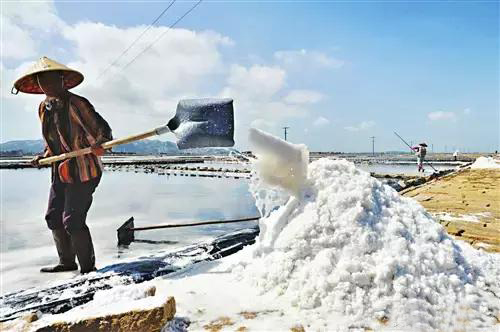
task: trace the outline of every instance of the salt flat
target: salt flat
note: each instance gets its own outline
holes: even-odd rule
[[[469,242],[475,247],[494,252],[500,252],[500,169],[490,168],[466,169],[461,171],[428,183],[418,188],[408,191],[404,195],[415,199],[437,218],[449,233],[459,239]]]

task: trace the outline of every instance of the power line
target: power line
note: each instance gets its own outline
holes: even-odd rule
[[[200,0],[193,6],[177,20],[171,25],[169,26],[165,32],[164,32],[156,39],[142,51],[138,54],[129,62],[124,66],[121,68],[123,69],[127,68],[129,66],[139,57],[147,51],[157,42],[167,33],[178,23],[186,16],[198,6],[203,0]]]
[[[170,3],[143,32],[125,49],[116,59],[101,72],[97,78],[98,79],[104,75],[109,69],[116,65],[119,60],[141,39],[144,34],[152,28],[158,21],[170,8],[175,2],[177,0],[172,0]]]

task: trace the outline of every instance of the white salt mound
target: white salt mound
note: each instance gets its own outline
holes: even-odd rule
[[[495,169],[500,168],[500,160],[492,158],[493,157],[480,157],[476,159],[476,160],[471,166],[472,169]]]
[[[343,160],[320,159],[310,164],[307,173],[307,179],[296,197],[288,197],[263,179],[258,170],[253,178],[251,187],[258,204],[266,207],[268,215],[260,220],[261,232],[256,244],[249,248],[251,259],[232,270],[264,293],[288,298],[291,304],[302,310],[323,313],[317,317],[324,317],[326,312],[342,313],[347,322],[330,328],[346,328],[350,326],[381,326],[377,321],[388,323],[384,326],[414,331],[469,329],[491,331],[498,318],[500,288],[498,280],[500,261],[498,256],[477,251],[452,239],[438,223],[414,200],[400,196],[396,191],[355,167],[353,163]]]

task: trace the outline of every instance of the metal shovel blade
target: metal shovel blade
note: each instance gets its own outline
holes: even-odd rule
[[[233,99],[189,99],[187,100],[182,100],[178,103],[175,116],[169,121],[168,126],[177,137],[177,145],[179,149],[199,148],[210,147],[230,147],[234,146],[234,124]]]
[[[135,240],[133,228],[134,228],[134,217],[130,217],[120,228],[117,229],[118,240],[118,244],[119,246],[124,245],[128,245]]]

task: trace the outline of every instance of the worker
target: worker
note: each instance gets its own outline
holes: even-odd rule
[[[12,93],[45,94],[46,98],[40,103],[38,111],[45,143],[43,155],[36,156],[32,161],[33,166],[39,166],[40,159],[84,148],[91,147],[92,153],[58,162],[52,164],[51,183],[48,205],[45,219],[53,237],[59,258],[58,264],[42,268],[40,272],[61,272],[78,270],[75,255],[78,260],[81,274],[96,271],[94,249],[90,232],[86,222],[87,213],[92,203],[92,196],[100,181],[103,169],[100,157],[105,153],[101,144],[112,139],[112,132],[110,126],[94,109],[87,99],[67,91],[83,82],[84,77],[81,73],[46,57],[42,57],[22,77],[15,81]]]
[[[426,155],[426,151],[427,145],[424,141],[424,143],[420,143],[418,146],[412,147],[412,150],[414,150],[416,154],[417,158],[418,173],[419,172],[424,172],[423,163]]]

